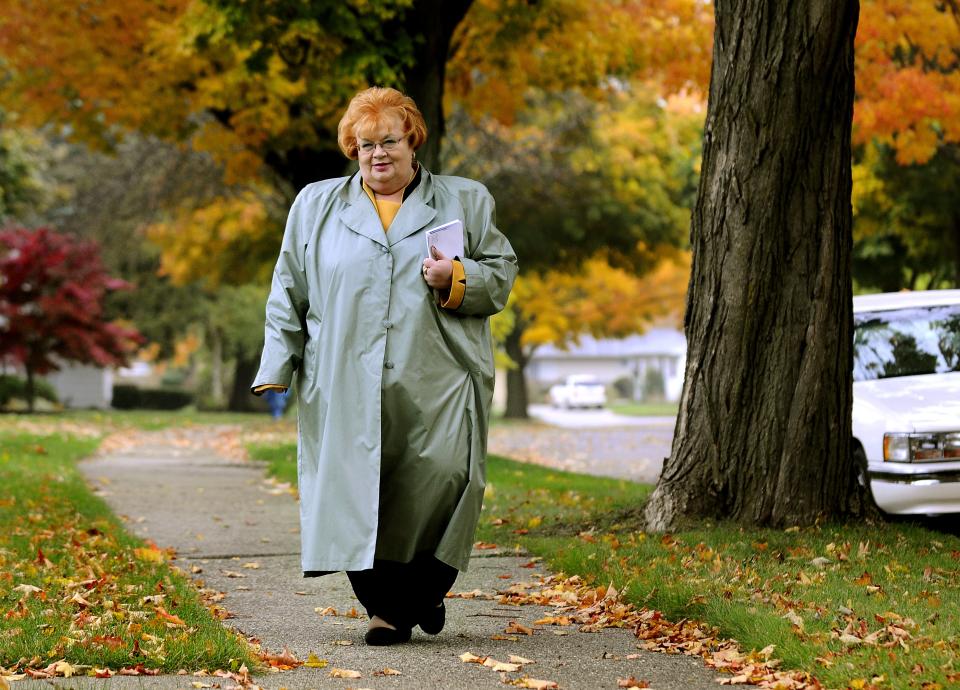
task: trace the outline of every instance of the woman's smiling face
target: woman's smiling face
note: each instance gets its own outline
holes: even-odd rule
[[[357,138],[359,167],[362,178],[378,194],[392,194],[407,185],[413,176],[413,152],[400,119],[395,117],[384,117],[379,124]]]

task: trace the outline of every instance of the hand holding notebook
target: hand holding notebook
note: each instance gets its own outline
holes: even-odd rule
[[[462,258],[465,252],[463,224],[460,220],[454,220],[426,230],[426,256],[430,258],[436,258],[431,251],[431,247],[435,247],[447,259]]]

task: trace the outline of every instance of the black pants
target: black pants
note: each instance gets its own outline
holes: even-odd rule
[[[412,629],[423,618],[423,614],[441,603],[455,580],[458,570],[436,559],[431,553],[418,554],[410,563],[382,560],[375,560],[373,569],[346,572],[355,594],[371,618],[376,615],[399,629]]]

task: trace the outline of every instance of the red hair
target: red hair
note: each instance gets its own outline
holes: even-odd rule
[[[427,138],[427,128],[423,117],[413,99],[392,88],[384,87],[371,87],[354,95],[338,126],[338,143],[345,156],[354,160],[358,158],[357,137],[379,128],[386,119],[394,117],[401,122],[404,130],[403,136],[407,138],[412,149],[417,150]]]

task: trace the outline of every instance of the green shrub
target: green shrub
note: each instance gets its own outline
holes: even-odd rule
[[[663,372],[659,369],[653,368],[648,368],[645,373],[643,385],[643,400],[663,400],[665,392],[665,384]]]
[[[193,394],[180,390],[156,389],[143,389],[130,385],[114,385],[113,390],[112,407],[119,409],[135,409],[176,410],[185,407],[193,402]]]
[[[6,405],[10,400],[15,399],[26,400],[26,380],[20,377],[11,375],[0,375],[0,406]],[[57,394],[51,384],[44,379],[34,379],[35,397],[42,398],[54,403],[58,402]]]

